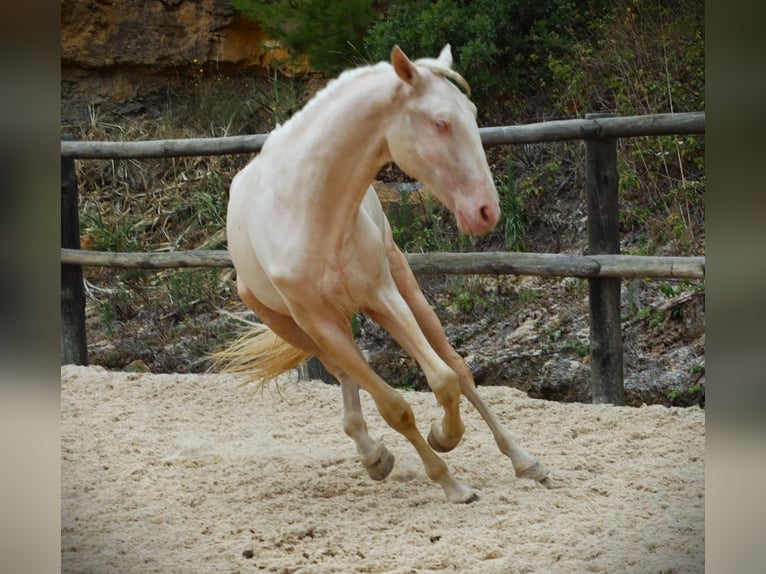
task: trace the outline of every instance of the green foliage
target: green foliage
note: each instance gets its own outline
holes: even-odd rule
[[[601,17],[590,20],[587,32],[562,59],[548,62],[556,74],[557,94],[560,102],[576,113],[597,110],[610,110],[622,115],[667,112],[696,111],[704,108],[704,5],[697,0],[675,0],[668,2],[644,2],[640,0],[613,0]]]
[[[186,316],[192,313],[198,303],[216,300],[219,289],[217,272],[213,270],[179,270],[169,276],[169,289],[170,305],[180,316]]]
[[[689,398],[693,398],[701,394],[703,387],[698,385],[687,388],[685,391],[679,390],[670,391],[667,395],[667,397],[670,401],[674,401],[679,399],[685,396],[686,394]]]
[[[394,209],[389,209],[388,215],[392,230],[392,235],[397,245],[405,251],[414,252],[443,251],[461,251],[466,247],[462,244],[450,212],[430,195],[425,196],[421,205],[412,205],[409,191],[403,190],[401,194],[401,203]]]
[[[524,304],[532,303],[541,299],[543,295],[540,289],[522,287],[518,289],[518,293],[519,301]]]
[[[647,306],[648,307],[643,307],[639,310],[637,311],[636,316],[638,319],[642,319],[642,320],[649,317],[652,313],[653,312],[652,308]]]
[[[410,391],[410,392],[418,390],[418,381],[423,377],[417,365],[412,366],[403,366],[401,372],[400,378],[396,379],[396,378],[389,380],[389,382],[393,388],[403,391]]]
[[[525,239],[525,228],[526,214],[524,194],[517,188],[513,174],[513,160],[509,157],[506,162],[505,172],[499,179],[497,187],[503,219],[503,233],[505,248],[511,251],[522,252],[526,250]]]
[[[162,121],[167,122],[170,130],[176,129],[173,123],[182,119],[193,132],[214,137],[269,132],[279,123],[283,123],[302,107],[305,97],[300,83],[295,76],[275,68],[268,68],[268,80],[256,82],[252,79],[237,78],[221,72],[213,65],[197,63],[195,58],[195,65],[191,71],[187,94],[163,116]]]
[[[269,90],[256,91],[248,105],[251,109],[263,111],[267,115],[268,131],[270,131],[278,125],[285,122],[302,107],[302,96],[293,75],[284,80],[277,69],[272,69],[270,75]]]
[[[99,305],[101,312],[101,316],[106,334],[110,336],[114,335],[115,331],[115,324],[119,321],[129,319],[133,312],[133,292],[122,286],[119,287],[109,292],[109,296],[101,301]]]
[[[674,0],[666,2],[642,2],[638,0],[612,0],[607,11],[590,21],[588,27],[562,58],[548,61],[554,77],[547,102],[565,116],[579,116],[592,111],[609,111],[621,116],[705,110],[705,77],[704,4],[696,0]],[[621,139],[619,144],[621,211],[622,231],[642,231],[646,233],[646,244],[641,248],[647,255],[672,245],[672,252],[682,254],[698,254],[704,230],[704,138],[700,136],[662,136],[650,138]]]
[[[273,0],[264,2],[255,0],[233,0],[234,7],[246,16],[261,23],[269,38],[289,50],[296,62],[305,56],[311,68],[332,76],[343,69],[365,62],[387,60],[393,45],[398,44],[412,57],[436,56],[446,42],[451,44],[458,68],[470,81],[477,99],[528,95],[547,88],[554,77],[555,65],[565,59],[575,38],[581,33],[591,12],[605,5],[604,0],[462,0],[421,0],[374,2],[370,0]]]
[[[504,298],[497,289],[487,285],[480,277],[472,276],[455,276],[448,279],[447,289],[448,299],[447,308],[456,320],[460,314],[469,319],[479,315],[490,315],[494,317],[506,317],[509,311]]]
[[[352,317],[351,322],[351,326],[352,334],[354,338],[358,337],[361,333],[362,317],[361,319],[360,313],[355,313]]]
[[[116,217],[104,217],[100,211],[83,213],[81,227],[85,235],[93,239],[92,248],[96,250],[122,252],[136,251],[138,244],[135,232],[135,219],[126,214]]]
[[[476,99],[507,97],[513,94],[530,94],[547,85],[551,78],[551,72],[548,67],[549,60],[564,57],[577,30],[582,27],[587,7],[601,2],[578,0],[540,0],[536,2],[525,0],[416,0],[408,2],[390,2],[384,14],[375,24],[366,38],[367,50],[376,59],[386,59],[393,44],[398,44],[409,54],[419,57],[436,55],[446,42],[450,42],[459,71],[471,82]]]
[[[260,22],[269,38],[277,41],[292,52],[294,60],[299,61],[302,56],[307,57],[309,65],[314,69],[333,76],[345,68],[358,64],[359,56],[358,48],[374,16],[373,0],[274,0],[270,1],[248,0],[233,0],[234,7],[248,17]]]
[[[590,352],[590,347],[588,343],[585,343],[576,338],[572,338],[564,345],[564,349],[573,350],[577,356],[581,358],[588,356]]]
[[[672,298],[678,296],[681,292],[680,288],[669,283],[664,282],[658,284],[659,290],[668,298]]]
[[[193,190],[190,207],[195,218],[192,225],[200,230],[205,230],[208,237],[203,248],[222,249],[226,247],[222,235],[226,225],[226,216],[227,200],[226,191],[228,187],[228,182],[222,178],[220,173],[213,171],[203,180],[200,185]]]
[[[662,324],[666,320],[666,316],[664,312],[659,312],[654,314],[649,321],[650,328],[655,328]]]

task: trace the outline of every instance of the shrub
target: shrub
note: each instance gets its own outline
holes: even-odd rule
[[[551,81],[548,60],[565,56],[575,34],[582,26],[588,7],[602,4],[599,0],[539,0],[533,3],[526,0],[420,0],[409,2],[391,2],[384,14],[375,24],[366,38],[369,54],[377,59],[386,58],[393,44],[397,43],[409,54],[418,56],[436,55],[446,42],[450,42],[459,70],[471,83],[477,100],[483,100],[491,94],[493,99],[532,94]]]
[[[613,0],[610,10],[591,22],[585,35],[571,46],[571,52],[560,59],[551,57],[549,65],[554,75],[553,89],[549,98],[549,107],[566,116],[580,116],[593,111],[610,111],[622,116],[674,112],[698,111],[705,109],[704,42],[704,5],[696,0],[676,0],[660,3],[635,0]],[[619,141],[621,213],[626,231],[647,223],[651,214],[648,252],[656,252],[661,248],[676,253],[698,253],[704,236],[704,136],[663,136],[654,138],[623,139]]]
[[[335,75],[345,68],[359,64],[361,57],[358,48],[374,17],[373,0],[274,0],[270,1],[248,0],[233,0],[234,7],[246,16],[260,23],[269,37],[291,51],[293,58],[298,61],[305,55],[311,68],[330,75]]]
[[[476,99],[482,103],[489,99],[522,97],[546,88],[554,75],[549,63],[565,58],[576,35],[582,30],[588,14],[602,5],[604,0],[466,0],[425,0],[374,2],[370,0],[274,0],[266,3],[253,0],[233,0],[234,7],[248,17],[260,22],[269,37],[288,49],[297,60],[305,56],[312,68],[328,75],[335,75],[342,69],[365,62],[388,60],[393,44],[398,44],[412,57],[436,56],[447,41],[451,44],[458,68],[471,82]]]

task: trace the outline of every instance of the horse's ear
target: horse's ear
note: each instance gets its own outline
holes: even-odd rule
[[[414,86],[418,76],[418,73],[414,65],[397,44],[392,48],[391,57],[391,61],[397,75],[405,82]]]
[[[453,63],[453,58],[451,52],[451,47],[449,43],[446,43],[439,55],[438,60],[448,68],[451,68]]]

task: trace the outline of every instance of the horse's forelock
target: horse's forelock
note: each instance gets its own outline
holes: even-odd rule
[[[446,66],[439,60],[431,58],[423,58],[415,61],[414,64],[417,66],[423,67],[438,75],[444,76],[446,78],[451,80],[463,88],[467,97],[470,99],[471,93],[471,88],[467,81],[456,71]]]

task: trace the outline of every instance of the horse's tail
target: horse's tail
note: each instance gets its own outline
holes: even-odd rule
[[[228,348],[213,353],[209,356],[214,362],[213,367],[221,373],[247,374],[247,379],[243,385],[255,382],[266,383],[287,371],[296,368],[310,357],[311,355],[294,347],[282,339],[265,325],[257,323],[249,323],[249,329],[236,339]]]

